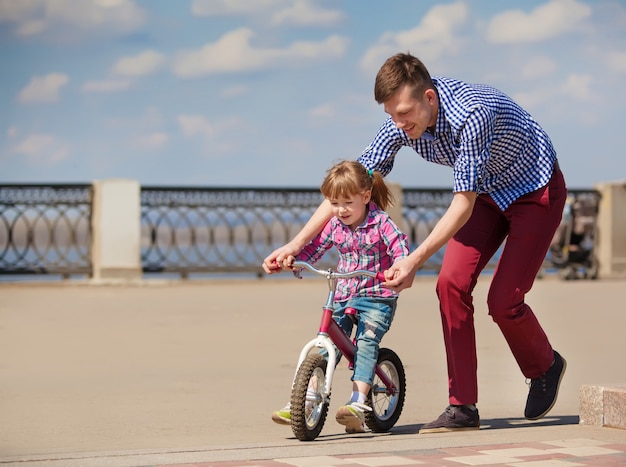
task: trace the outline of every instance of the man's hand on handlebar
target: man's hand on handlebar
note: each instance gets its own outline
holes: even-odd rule
[[[384,271],[384,275],[386,279],[385,285],[390,288],[398,292],[406,288],[410,288],[412,286],[418,266],[417,266],[411,262],[409,257],[407,257],[394,263],[388,270]]]

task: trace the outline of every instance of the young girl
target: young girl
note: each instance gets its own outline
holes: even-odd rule
[[[378,272],[388,269],[393,263],[409,254],[407,237],[393,222],[384,210],[392,201],[391,193],[380,173],[369,171],[357,161],[343,161],[332,167],[321,185],[321,192],[332,206],[333,216],[319,235],[312,240],[297,256],[289,256],[283,266],[290,267],[295,259],[314,263],[320,260],[324,253],[334,246],[339,252],[338,271],[345,272],[361,269]],[[373,410],[366,403],[373,379],[381,340],[390,327],[396,308],[398,293],[382,286],[381,282],[373,278],[357,278],[338,280],[333,317],[349,336],[354,324],[351,316],[344,313],[347,307],[357,309],[356,351],[353,377],[353,392],[349,401],[338,409],[335,420],[346,427],[346,433],[365,432],[365,412]],[[290,405],[273,413],[272,420],[280,424],[290,424]]]

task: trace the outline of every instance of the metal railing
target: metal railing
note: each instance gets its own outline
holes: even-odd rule
[[[3,184],[0,188],[0,274],[12,275],[25,274],[55,274],[67,277],[73,274],[89,274],[91,270],[91,226],[92,186],[88,184],[31,184],[27,185]]]
[[[174,273],[184,277],[197,273],[262,273],[260,263],[274,249],[286,243],[299,231],[322,201],[319,189],[279,188],[223,188],[146,186],[141,188],[141,262],[144,273]],[[18,184],[2,184],[0,188],[0,274],[8,275],[29,274],[54,274],[66,277],[77,274],[90,275],[92,271],[91,256],[91,216],[93,191],[91,185]],[[449,189],[428,189],[404,188],[403,193],[403,221],[412,250],[427,236],[449,205],[452,195]],[[423,269],[427,271],[438,271],[443,255],[443,248],[427,262]],[[570,196],[597,196],[595,190],[570,190]],[[332,250],[322,261],[330,266],[336,262],[336,255]],[[498,256],[487,267],[493,267]]]
[[[141,191],[142,263],[144,272],[174,272],[186,276],[191,273],[208,272],[261,272],[260,263],[271,251],[289,241],[305,223],[323,199],[318,189],[234,188],[193,188],[143,187]]]

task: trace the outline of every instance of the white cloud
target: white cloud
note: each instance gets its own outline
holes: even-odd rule
[[[552,74],[557,68],[556,62],[552,59],[545,56],[535,56],[527,60],[521,64],[521,74],[523,78],[532,79]]]
[[[180,115],[176,118],[184,136],[190,139],[195,138],[199,140],[202,153],[210,157],[217,157],[231,152],[239,146],[247,144],[238,138],[229,137],[228,133],[236,132],[239,136],[242,128],[246,128],[247,135],[253,133],[253,127],[246,123],[239,117],[231,117],[222,119],[215,122],[211,122],[205,117],[201,115]]]
[[[16,30],[17,34],[20,36],[33,36],[42,33],[46,28],[46,21],[42,20],[30,19],[32,20],[26,20],[20,23]]]
[[[193,0],[191,10],[194,15],[203,16],[218,16],[241,15],[252,15],[264,12],[271,8],[285,4],[287,0],[255,0],[251,1],[233,0]]]
[[[591,7],[575,0],[552,0],[547,3],[536,8],[528,14],[520,10],[511,10],[494,16],[489,24],[487,32],[487,38],[489,42],[500,44],[507,44],[537,42],[556,37],[579,28],[583,21],[591,15]]]
[[[284,48],[256,48],[251,45],[251,40],[254,36],[253,31],[247,28],[241,28],[225,34],[215,43],[208,44],[197,50],[183,51],[178,54],[174,66],[174,73],[183,77],[192,77],[215,73],[244,72],[272,67],[288,67],[304,63],[311,64],[315,62],[333,59],[343,56],[347,48],[348,39],[338,36],[331,36],[320,42],[297,41]]]
[[[377,70],[388,57],[396,53],[410,51],[426,62],[436,58],[445,53],[456,53],[461,42],[455,34],[456,29],[467,21],[468,13],[468,7],[464,2],[460,1],[451,4],[435,6],[429,10],[418,26],[412,29],[398,32],[387,32],[382,35],[374,46],[370,47],[361,60],[361,67],[367,70]]]
[[[126,32],[134,30],[144,22],[145,13],[131,0],[99,0],[95,1],[75,0],[0,0],[0,22],[15,23],[15,32],[21,36],[31,36],[45,33],[49,33],[56,37],[62,37],[67,38],[77,31],[88,32],[103,32],[107,33]]]
[[[118,60],[114,65],[111,72],[115,75],[127,77],[139,77],[148,75],[153,73],[162,67],[165,62],[165,57],[161,54],[152,50],[148,50],[133,56],[124,57]],[[89,81],[83,84],[82,89],[85,92],[98,93],[108,93],[124,91],[130,88],[133,84],[130,79],[105,79],[103,80]],[[112,2],[123,0],[105,0]]]
[[[126,0],[93,0],[94,4],[95,4],[100,7],[105,8],[114,8],[124,4]]]
[[[165,118],[162,112],[159,107],[155,106],[150,106],[145,109],[143,114],[139,122],[142,125],[147,128],[161,127],[165,122]]]
[[[620,51],[615,51],[607,54],[607,62],[610,69],[619,73],[626,73],[626,52]]]
[[[591,89],[592,78],[590,75],[570,74],[566,79],[561,91],[565,95],[575,100],[584,101],[593,99],[593,95]]]
[[[250,92],[250,88],[248,86],[240,85],[234,85],[236,86],[231,86],[224,89],[220,92],[220,96],[224,98],[229,98],[241,96],[246,94]]]
[[[117,61],[113,68],[113,72],[118,75],[129,76],[142,76],[150,74],[157,70],[161,67],[165,60],[163,55],[152,50],[148,50],[134,56],[124,57]]]
[[[597,124],[601,119],[604,111],[601,106],[593,105],[599,102],[598,96],[591,91],[593,83],[593,77],[589,75],[571,74],[559,82],[536,88],[529,92],[518,92],[511,96],[533,115],[543,115],[544,119],[562,124],[566,121],[574,121],[578,124],[590,125]]]
[[[215,136],[215,130],[212,124],[204,116],[194,115],[181,115],[177,117],[179,125],[184,135],[190,137],[198,135],[208,138]]]
[[[253,133],[253,127],[246,123],[239,117],[229,117],[212,123],[205,117],[201,115],[178,115],[177,120],[182,132],[185,137],[198,140],[201,153],[205,156],[212,158],[220,157],[239,149],[246,144],[241,138],[233,138],[227,134],[235,132],[239,135],[242,128],[246,128],[247,135]]]
[[[316,26],[326,26],[338,24],[344,18],[344,14],[339,10],[321,9],[312,1],[299,0],[294,2],[284,9],[278,11],[272,15],[271,24],[276,25]]]
[[[13,125],[9,127],[6,132],[7,138],[14,138],[19,133],[17,127],[13,126]]]
[[[26,156],[28,162],[30,166],[38,166],[43,164],[48,166],[53,165],[67,158],[69,154],[69,148],[66,143],[59,140],[52,135],[48,134],[31,134],[12,149],[14,153]]]
[[[132,83],[128,80],[117,79],[117,80],[90,81],[83,84],[82,90],[86,92],[100,93],[117,92],[126,90],[130,88]]]
[[[133,146],[139,149],[148,150],[157,150],[162,148],[169,142],[170,138],[168,134],[163,132],[153,132],[153,133],[142,135],[134,139]]]
[[[40,77],[33,77],[28,85],[19,92],[18,101],[24,103],[54,102],[58,100],[60,89],[69,82],[69,77],[62,73],[51,73]]]
[[[194,15],[201,16],[251,16],[267,18],[270,25],[311,26],[327,26],[336,24],[344,18],[343,12],[337,9],[328,9],[320,7],[319,3],[314,0],[255,0],[251,1],[233,0],[193,0],[191,10]]]
[[[31,1],[0,0],[0,22],[16,22],[27,18],[35,8],[36,4]]]
[[[333,117],[335,114],[335,107],[333,103],[327,103],[319,105],[313,108],[309,111],[309,115],[315,118],[323,119]]]

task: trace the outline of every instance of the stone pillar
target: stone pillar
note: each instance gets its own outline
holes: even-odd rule
[[[583,425],[606,426],[616,428],[626,429],[626,385],[615,384],[610,386],[592,385],[584,385],[580,387],[579,394],[579,424]]]
[[[94,280],[138,280],[142,278],[141,255],[141,223],[140,200],[140,184],[134,180],[113,179],[93,182],[92,231],[92,264]]]
[[[599,277],[604,278],[626,277],[626,182],[614,182],[612,183],[602,183],[595,186],[596,190],[600,192],[601,198],[599,205],[598,221],[598,236],[596,246],[596,251],[599,263]]]
[[[403,215],[403,194],[402,187],[400,184],[393,182],[386,182],[392,194],[394,201],[392,206],[388,207],[387,212],[395,224],[403,231],[408,234],[404,220]]]

